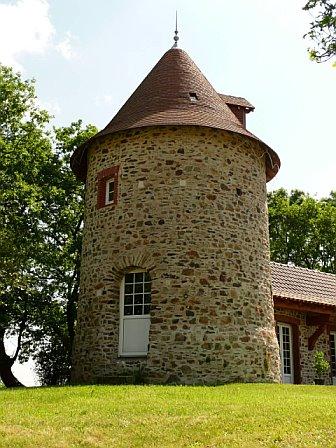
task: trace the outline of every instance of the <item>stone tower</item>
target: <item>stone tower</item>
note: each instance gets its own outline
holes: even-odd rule
[[[85,218],[77,331],[73,359],[73,379],[76,383],[133,381],[137,376],[150,383],[178,382],[184,384],[218,384],[233,381],[279,381],[279,352],[275,333],[269,258],[268,223],[266,200],[266,184],[277,172],[281,163],[275,152],[245,128],[245,114],[254,108],[242,98],[218,94],[185,52],[173,47],[164,55],[107,126],[73,154],[71,162],[74,173],[86,183]]]

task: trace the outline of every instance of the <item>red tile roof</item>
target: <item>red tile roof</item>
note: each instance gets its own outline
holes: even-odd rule
[[[272,149],[243,127],[228,106],[214,89],[185,51],[175,48],[167,51],[106,127],[85,144],[76,150],[71,159],[71,166],[76,175],[83,180],[86,178],[86,152],[93,139],[109,134],[123,130],[148,126],[185,125],[192,125],[209,127],[224,130],[246,136],[261,143],[266,155],[266,176],[268,181],[274,177],[280,166],[280,159]],[[191,94],[196,94],[196,101],[192,101]]]
[[[273,296],[284,298],[316,303],[326,305],[331,305],[336,306],[336,275],[319,271],[283,264],[271,262],[272,284],[272,288]]]

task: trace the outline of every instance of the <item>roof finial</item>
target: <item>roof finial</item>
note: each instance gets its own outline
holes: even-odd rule
[[[175,31],[174,42],[175,40],[173,47],[173,48],[177,48],[178,44],[179,37],[178,36],[177,21],[177,10],[176,13],[176,24]]]

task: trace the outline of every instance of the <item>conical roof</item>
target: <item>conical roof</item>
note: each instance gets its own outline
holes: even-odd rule
[[[274,176],[280,167],[280,160],[275,152],[251,133],[245,129],[221,97],[215,90],[186,52],[178,48],[172,48],[166,52],[135,91],[105,128],[93,137],[93,139],[123,130],[150,126],[185,125],[192,125],[209,127],[237,133],[259,141],[263,146],[268,155],[266,159],[266,176],[268,181]],[[86,178],[86,153],[92,139],[76,150],[71,159],[71,166],[76,175],[83,180]]]

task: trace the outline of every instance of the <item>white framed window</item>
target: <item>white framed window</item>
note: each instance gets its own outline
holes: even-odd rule
[[[150,273],[143,271],[137,270],[125,274],[122,281],[120,291],[120,323],[119,346],[119,356],[146,356],[148,352],[150,321],[151,291],[151,282]]]
[[[293,355],[293,342],[292,329],[291,325],[283,323],[277,323],[276,330],[280,351],[282,383],[294,383]]]
[[[330,335],[330,347],[331,363],[332,381],[333,385],[336,385],[336,332],[331,332]]]
[[[120,167],[121,166],[117,165],[101,170],[97,175],[97,209],[100,209],[110,205],[115,206],[118,202],[119,179],[118,175]]]
[[[114,203],[115,197],[115,179],[113,178],[106,180],[105,199],[105,203],[106,205]]]

